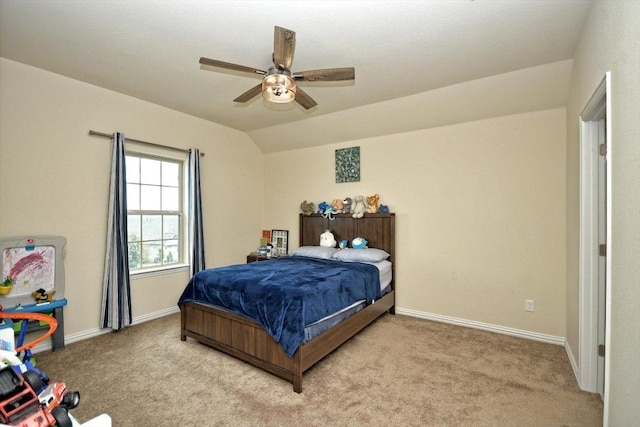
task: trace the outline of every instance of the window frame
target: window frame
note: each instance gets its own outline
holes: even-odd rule
[[[131,279],[141,278],[170,273],[178,271],[188,270],[190,266],[189,247],[189,236],[188,234],[190,214],[188,210],[188,153],[183,154],[159,148],[155,149],[129,148],[125,150],[125,157],[136,157],[142,159],[147,159],[177,163],[180,169],[179,174],[179,211],[161,210],[144,210],[142,209],[132,210],[127,207],[127,215],[163,215],[170,214],[179,216],[180,228],[180,237],[178,241],[180,261],[176,263],[168,264],[163,264],[133,269],[130,268],[129,274]],[[127,237],[127,243],[129,243],[128,236]],[[164,241],[164,235],[161,240]]]

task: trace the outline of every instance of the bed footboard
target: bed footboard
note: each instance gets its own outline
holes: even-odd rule
[[[294,392],[302,393],[302,375],[308,369],[387,311],[393,312],[395,304],[395,292],[391,291],[382,298],[310,341],[299,347],[293,357],[289,357],[282,348],[260,325],[245,317],[210,306],[194,302],[187,302],[180,304],[181,316],[181,340],[185,340],[189,337],[209,346],[260,368],[292,383]]]

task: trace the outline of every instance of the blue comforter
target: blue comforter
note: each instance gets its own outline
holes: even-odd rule
[[[262,326],[283,348],[291,357],[304,341],[304,329],[306,325],[313,323],[360,300],[370,302],[379,298],[381,294],[378,268],[372,265],[354,262],[346,262],[293,256],[272,260],[205,270],[195,274],[189,282],[178,302],[194,301],[219,306],[252,319]]]

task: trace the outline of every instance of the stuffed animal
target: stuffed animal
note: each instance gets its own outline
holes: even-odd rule
[[[362,249],[367,248],[367,243],[368,243],[365,239],[360,237],[357,237],[352,240],[352,247],[355,249]]]
[[[321,202],[318,205],[317,213],[322,214],[323,214],[328,207],[329,206],[327,202],[325,201]]]
[[[338,213],[333,207],[333,206],[323,201],[319,205],[318,213],[319,213],[325,218],[329,218],[327,219],[332,220],[336,219],[332,216]]]
[[[334,199],[332,202],[332,206],[334,210],[338,213],[343,213],[344,204],[342,199]]]
[[[367,198],[367,212],[370,213],[377,213],[379,208],[379,194],[375,194]]]
[[[388,206],[386,205],[381,204],[378,212],[383,213],[389,213],[390,211]]]
[[[348,197],[343,200],[343,210],[342,208],[343,213],[347,214],[351,212],[352,199]]]
[[[351,210],[353,219],[354,218],[362,218],[367,209],[367,203],[363,195],[357,195],[359,196],[355,196],[353,205]]]
[[[315,212],[315,204],[311,202],[307,202],[306,200],[301,203],[300,208],[303,213],[303,214],[308,216]]]
[[[44,289],[41,288],[36,291],[32,292],[32,296],[35,298],[36,304],[39,304],[47,302],[52,302],[53,300],[53,296],[55,295],[56,291],[52,291],[51,293],[47,293]]]
[[[325,232],[320,235],[320,246],[326,247],[333,248],[335,247],[337,242],[336,241],[334,237],[333,233],[330,232],[330,230],[326,230]]]

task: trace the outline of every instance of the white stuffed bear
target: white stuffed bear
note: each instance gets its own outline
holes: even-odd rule
[[[355,218],[362,218],[367,209],[367,204],[366,199],[361,195],[357,195],[359,196],[355,196],[351,210],[352,213],[353,211],[352,217]]]
[[[325,232],[321,234],[320,239],[320,246],[326,247],[333,248],[335,247],[337,242],[336,241],[334,237],[333,233],[330,232],[330,230],[326,230]]]

